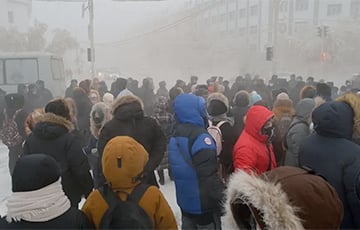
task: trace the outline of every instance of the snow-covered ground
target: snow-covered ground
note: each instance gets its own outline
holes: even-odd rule
[[[6,214],[6,199],[10,196],[11,192],[11,180],[8,168],[8,151],[7,147],[0,143],[0,215],[2,216]],[[175,187],[173,182],[168,179],[166,171],[165,173],[166,181],[164,186],[161,186],[161,190],[165,196],[175,215],[177,220],[178,226],[181,222],[181,213],[178,207],[176,202]]]

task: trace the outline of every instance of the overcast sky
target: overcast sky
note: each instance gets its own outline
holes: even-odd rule
[[[95,6],[95,38],[96,42],[108,42],[121,40],[133,36],[130,32],[139,27],[154,20],[158,20],[161,18],[165,18],[183,7],[184,0],[174,0],[147,2],[118,2],[110,0],[94,0]],[[45,23],[49,26],[49,30],[56,28],[66,28],[81,41],[87,41],[88,10],[82,19],[82,3],[76,2],[73,3],[57,1],[33,1],[33,8],[32,15],[33,19]],[[169,22],[164,20],[164,26]]]

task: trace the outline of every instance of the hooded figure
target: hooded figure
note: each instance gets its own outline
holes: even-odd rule
[[[70,205],[70,201],[64,193],[61,183],[61,170],[56,161],[50,156],[43,154],[34,154],[21,157],[17,162],[12,177],[12,190],[13,192],[7,201],[7,212],[6,217],[0,219],[0,229],[78,229],[93,228],[83,213]]]
[[[154,106],[156,99],[156,97],[154,93],[154,89],[153,80],[150,78],[146,78],[144,79],[143,80],[143,84],[141,88],[140,89],[140,93],[141,91],[140,97],[143,102],[144,106],[144,111],[147,116],[152,116],[154,112]]]
[[[223,180],[227,182],[228,178],[233,171],[233,167],[232,150],[236,141],[238,137],[233,125],[234,125],[234,119],[227,116],[229,109],[229,103],[227,98],[221,93],[213,93],[208,96],[207,102],[207,111],[209,115],[209,119],[212,125],[217,126],[221,121],[222,123],[219,128],[221,132],[222,140],[222,150],[218,157],[221,165],[220,169],[220,174]]]
[[[352,138],[355,143],[360,144],[360,98],[357,94],[353,93],[348,93],[338,98],[337,101],[341,101],[347,103],[352,108],[354,113],[353,120],[353,134]]]
[[[91,136],[90,136],[88,144],[84,149],[87,155],[92,172],[94,183],[94,187],[97,188],[99,187],[101,178],[102,178],[100,158],[97,150],[97,146],[98,140],[101,130],[105,124],[107,122],[112,119],[111,111],[110,107],[106,104],[101,102],[94,105],[90,114]]]
[[[224,225],[225,229],[267,229],[271,230],[286,229],[339,229],[342,220],[343,212],[342,203],[333,187],[322,178],[310,172],[294,167],[279,167],[258,178],[254,175],[250,175],[241,170],[232,175],[229,183],[225,205],[226,214],[224,218]]]
[[[234,170],[241,169],[249,173],[260,174],[276,167],[276,160],[271,142],[274,132],[273,122],[272,122],[274,115],[271,111],[264,107],[259,105],[255,105],[250,108],[246,116],[245,128],[236,143],[233,150],[233,154]]]
[[[83,153],[82,149],[78,140],[70,133],[73,128],[69,111],[65,101],[61,99],[57,99],[48,103],[45,108],[45,114],[38,117],[38,122],[30,135],[26,140],[24,146],[24,155],[42,153],[52,156],[57,161],[61,168],[62,175],[62,183],[65,193],[70,200],[73,207],[76,207],[80,201],[82,196],[86,197],[91,192],[93,185],[89,169],[89,165],[86,157]]]
[[[182,212],[182,229],[197,229],[199,228],[220,229],[220,217],[217,215],[221,209],[223,186],[218,175],[217,165],[216,148],[215,143],[206,129],[208,122],[206,110],[205,100],[201,97],[190,94],[181,94],[175,98],[174,105],[175,118],[178,123],[174,133],[169,142],[169,162],[175,183],[177,203]]]
[[[234,105],[231,111],[231,115],[233,116],[235,121],[234,126],[237,138],[239,137],[243,130],[245,125],[245,118],[246,114],[248,111],[250,103],[250,96],[248,92],[243,90],[236,93],[233,102]]]
[[[101,131],[98,143],[98,151],[101,159],[105,146],[110,139],[117,136],[128,136],[132,137],[140,143],[142,144],[149,154],[149,160],[144,170],[144,175],[143,182],[153,185],[157,185],[154,171],[159,165],[166,150],[166,139],[155,119],[144,116],[144,110],[142,101],[137,96],[131,95],[130,95],[119,98],[114,101],[112,109],[113,118],[107,123],[105,125]]]
[[[308,98],[300,100],[296,107],[296,113],[294,118],[290,125],[285,141],[285,147],[287,148],[285,160],[285,165],[290,166],[300,167],[299,162],[299,151],[301,145],[305,139],[310,133],[311,115],[313,110],[315,106],[315,100]]]
[[[341,102],[327,102],[314,110],[312,114],[312,120],[314,124],[315,134],[307,137],[300,148],[299,157],[300,166],[305,166],[312,169],[321,175],[334,187],[343,203],[344,209],[344,217],[341,228],[347,228],[356,229],[360,228],[360,161],[360,147],[356,144],[352,142],[354,119],[354,111],[348,104]]]
[[[116,192],[119,198],[124,201],[127,197],[126,194],[131,194],[135,187],[141,183],[139,179],[144,172],[144,168],[148,162],[149,156],[143,146],[132,138],[123,136],[119,136],[110,140],[105,147],[102,159],[102,164],[103,172],[107,182],[111,185],[111,189]],[[150,218],[155,229],[177,229],[176,221],[173,213],[165,198],[156,186],[149,186],[141,198],[138,203],[141,208],[143,208]],[[89,196],[84,205],[82,210],[96,228],[94,229],[99,229],[100,222],[106,211],[109,207],[102,196],[99,190],[94,190]],[[133,226],[127,226],[128,230]],[[121,158],[121,164],[118,163]]]

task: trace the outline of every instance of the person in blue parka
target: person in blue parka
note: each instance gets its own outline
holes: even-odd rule
[[[199,229],[203,228],[210,229],[221,229],[220,218],[220,209],[223,193],[223,185],[219,178],[217,168],[216,146],[214,141],[206,129],[208,121],[207,118],[205,101],[203,98],[189,94],[181,94],[175,98],[174,105],[175,118],[177,122],[174,133],[169,142],[169,162],[175,183],[177,201],[182,213],[182,229]]]

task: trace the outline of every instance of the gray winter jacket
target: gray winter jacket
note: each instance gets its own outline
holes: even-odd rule
[[[286,136],[286,143],[287,149],[285,161],[285,166],[291,166],[300,167],[299,162],[299,151],[300,147],[304,140],[310,133],[309,123],[312,112],[315,106],[314,100],[306,98],[302,100],[297,104],[296,109],[296,114],[291,124],[288,132]]]

